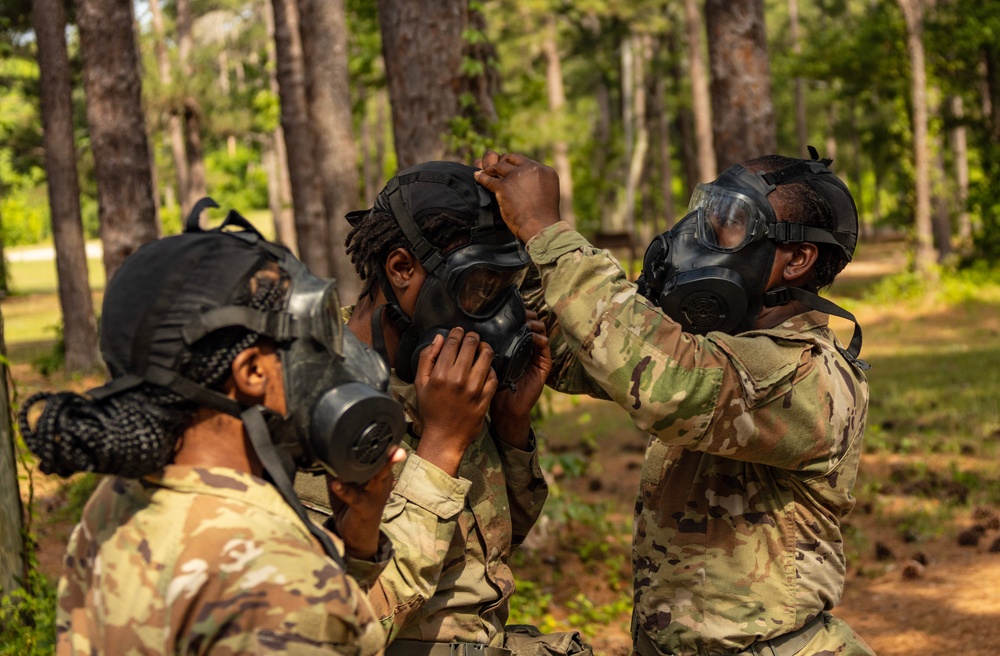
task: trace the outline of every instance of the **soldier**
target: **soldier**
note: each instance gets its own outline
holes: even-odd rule
[[[846,570],[840,521],[850,510],[869,398],[859,329],[845,350],[828,327],[828,315],[853,316],[818,295],[852,258],[857,236],[857,212],[848,189],[813,152],[813,161],[767,156],[731,168],[693,194],[688,216],[650,244],[638,286],[628,281],[619,263],[559,220],[556,172],[521,156],[486,153],[478,180],[497,195],[504,219],[526,247],[541,276],[536,302],[549,331],[554,362],[550,383],[560,390],[611,398],[629,412],[638,427],[651,433],[640,480],[633,535],[634,596],[633,633],[635,654],[848,655],[873,653],[860,637],[829,612],[841,598]]]
[[[399,172],[379,194],[372,209],[351,213],[347,249],[365,285],[355,307],[345,309],[347,325],[365,344],[372,344],[393,367],[392,392],[403,404],[411,423],[403,442],[409,458],[395,470],[396,483],[383,517],[383,529],[396,544],[395,556],[372,588],[370,598],[390,638],[386,653],[394,656],[505,655],[545,642],[556,653],[587,654],[577,633],[539,636],[533,627],[504,628],[515,580],[507,563],[513,549],[522,542],[537,518],[547,495],[529,415],[543,388],[551,362],[541,323],[527,315],[517,288],[528,266],[528,257],[501,220],[495,199],[475,182],[472,167],[450,162],[430,162]],[[325,487],[300,476],[295,485],[308,507],[327,513]]]
[[[345,570],[345,556],[361,577],[373,578],[391,557],[391,545],[379,529],[380,515],[391,486],[391,466],[406,456],[398,445],[405,424],[401,407],[385,393],[389,373],[379,357],[342,330],[334,281],[317,279],[285,249],[266,242],[242,217],[232,212],[220,229],[202,231],[196,226],[200,208],[191,213],[187,233],[146,244],[126,260],[109,285],[103,303],[101,347],[113,380],[85,395],[41,393],[28,399],[19,417],[25,441],[39,458],[41,471],[66,476],[82,470],[110,474],[98,485],[71,537],[58,588],[57,641],[58,653],[326,653],[356,656],[382,653],[384,634],[360,585]],[[340,538],[307,520],[290,484],[296,468],[324,471],[334,477],[343,508],[330,528],[339,530]]]

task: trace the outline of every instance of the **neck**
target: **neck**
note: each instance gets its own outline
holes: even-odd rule
[[[366,296],[359,298],[348,321],[347,326],[359,340],[369,346],[373,346],[374,342],[372,330],[372,318],[378,307],[385,305],[387,301],[383,293],[379,290],[374,297]],[[398,348],[401,332],[397,326],[389,318],[387,311],[383,311],[381,319],[381,325],[387,353],[390,363],[394,362]]]
[[[173,460],[173,464],[200,467],[225,467],[257,476],[262,476],[263,468],[245,433],[243,423],[239,418],[206,408],[201,408],[197,413],[192,423],[181,435]]]

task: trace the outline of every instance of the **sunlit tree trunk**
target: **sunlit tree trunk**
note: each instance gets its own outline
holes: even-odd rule
[[[565,95],[561,62],[558,45],[558,33],[555,13],[549,13],[546,18],[545,33],[542,48],[546,61],[548,102],[551,115],[558,123],[558,137],[552,142],[553,166],[559,176],[560,198],[560,213],[562,220],[575,227],[576,221],[573,205],[573,183],[569,155],[569,148],[565,135],[567,127],[565,123]]]
[[[7,367],[0,360],[0,527],[4,527],[0,531],[0,593],[5,594],[21,587],[21,583],[26,580],[26,556],[22,533],[24,518],[22,501],[20,495],[14,435],[10,413],[10,392],[8,386],[9,377]],[[3,316],[0,312],[0,353],[6,358]]]
[[[451,121],[460,116],[458,91],[462,59],[462,31],[464,27],[468,0],[378,0],[378,10],[383,42],[383,54],[391,106],[398,167],[403,169],[424,161],[443,159],[450,155],[446,143]]]
[[[955,171],[955,177],[957,189],[958,233],[962,247],[966,247],[971,243],[972,235],[972,227],[970,215],[968,210],[969,190],[969,175],[968,152],[966,128],[963,122],[964,118],[964,109],[962,96],[952,96],[951,101],[951,111],[955,124],[951,132],[951,141]]]
[[[711,87],[713,119],[713,138],[717,165],[720,169],[762,155],[775,152],[776,146],[776,128],[771,93],[770,74],[766,43],[763,0],[706,0],[705,6],[711,74]]]
[[[272,0],[274,14],[277,72],[281,101],[281,122],[285,135],[288,153],[288,166],[299,252],[302,260],[316,275],[329,276],[328,237],[325,212],[316,169],[314,137],[310,128],[305,86],[305,77],[299,28],[298,8],[294,0]]]
[[[193,93],[185,92],[183,100],[183,128],[185,140],[185,149],[188,166],[188,194],[182,206],[185,216],[198,200],[207,195],[206,176],[201,131],[201,109],[199,100]],[[186,82],[193,78],[193,67],[191,61],[192,37],[191,31],[193,22],[189,0],[175,0],[177,12],[177,30],[179,63]]]
[[[689,73],[692,91],[692,109],[695,127],[698,181],[707,182],[715,178],[718,172],[715,152],[713,144],[712,111],[712,102],[709,92],[709,84],[702,46],[702,36],[705,27],[696,0],[684,0],[685,22],[687,34]]]
[[[355,299],[361,292],[361,282],[346,252],[345,241],[350,228],[345,218],[347,212],[357,209],[360,203],[357,163],[357,145],[352,132],[351,100],[349,86],[346,18],[344,0],[298,0],[301,12],[301,26],[311,131],[315,138],[316,162],[327,220],[329,271],[337,279],[340,293],[345,299]]]
[[[77,18],[83,62],[83,76],[87,99],[87,114],[97,190],[105,275],[109,281],[124,259],[144,243],[157,238],[159,233],[155,195],[152,182],[151,158],[141,98],[141,82],[135,37],[132,3],[115,0],[76,0]]]
[[[62,0],[35,0],[32,10],[38,53],[40,76],[40,94],[45,154],[45,166],[58,280],[59,301],[62,312],[66,371],[83,372],[93,368],[101,361],[97,344],[97,326],[90,289],[80,205],[80,199],[74,134],[71,77],[65,39],[65,12]]]
[[[907,29],[907,44],[910,58],[911,76],[911,92],[913,108],[913,129],[916,195],[916,243],[915,264],[918,272],[931,275],[935,259],[931,210],[930,153],[929,155],[927,93],[924,47],[922,42],[923,0],[897,0],[903,13]]]
[[[293,213],[286,208],[291,202],[291,191],[289,181],[286,146],[283,129],[279,121],[272,132],[268,150],[265,154],[265,165],[268,172],[268,200],[274,223],[276,239],[295,253],[298,253]],[[277,77],[277,58],[275,50],[275,37],[274,14],[271,6],[264,6],[262,11],[266,28],[267,38],[266,52],[268,63],[268,87],[275,97],[281,97]]]
[[[177,185],[177,194],[181,201],[183,214],[184,206],[189,194],[189,179],[187,157],[185,147],[184,132],[179,111],[171,99],[167,117],[167,131],[175,173]],[[161,82],[167,93],[172,93],[173,76],[166,46],[166,39],[160,4],[160,0],[150,0],[149,4],[155,37],[155,51]]]
[[[794,81],[795,114],[796,122],[796,132],[800,157],[808,157],[807,144],[808,137],[807,132],[805,93],[804,82],[801,77],[796,77]],[[801,47],[798,5],[798,0],[788,0],[788,7],[790,27],[790,37],[792,41],[793,53],[798,57],[801,53]]]

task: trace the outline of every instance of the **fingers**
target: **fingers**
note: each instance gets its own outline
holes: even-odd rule
[[[417,372],[416,376],[419,381],[426,382],[429,378],[434,368],[444,346],[445,340],[443,336],[438,333],[433,339],[430,345],[422,350],[419,356]]]
[[[484,153],[483,156],[475,161],[475,166],[478,168],[483,169],[493,165],[499,160],[500,156],[498,153],[488,148]]]

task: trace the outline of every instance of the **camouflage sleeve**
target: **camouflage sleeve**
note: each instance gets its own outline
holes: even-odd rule
[[[796,469],[813,466],[823,469],[842,447],[837,436],[815,424],[827,415],[817,401],[830,396],[830,376],[808,375],[821,367],[810,363],[811,343],[751,333],[734,337],[713,333],[707,337],[684,333],[679,325],[637,293],[617,261],[605,251],[595,248],[564,223],[546,229],[528,243],[528,251],[540,272],[545,302],[558,318],[564,338],[592,380],[631,415],[636,425],[664,442],[731,458]],[[771,412],[767,409],[795,402],[794,411]],[[795,384],[798,395],[785,398]],[[789,426],[788,421],[802,422],[802,426]],[[832,370],[838,363],[827,363]]]
[[[597,398],[608,399],[608,395],[590,376],[576,355],[576,348],[579,344],[574,345],[572,336],[565,333],[562,329],[557,316],[546,302],[538,267],[532,266],[520,289],[527,308],[536,312],[545,326],[551,352],[553,366],[547,381],[548,386],[558,391],[569,394],[586,394]]]
[[[458,525],[458,517],[464,507],[471,485],[469,481],[451,476],[418,456],[408,448],[409,453],[383,514],[382,528],[394,542],[394,555],[369,592],[369,598],[391,642],[406,624],[410,616],[435,594],[444,565],[445,558]]]
[[[530,436],[530,451],[524,451],[511,446],[494,436],[504,474],[512,525],[512,545],[516,546],[522,543],[540,515],[548,494],[548,488],[539,464],[534,430]]]
[[[302,533],[262,513],[255,515],[249,532],[227,524],[227,514],[219,513],[212,522],[202,522],[176,561],[174,574],[166,591],[167,614],[175,624],[173,634],[178,636],[178,652],[210,652],[214,654],[270,653],[335,654],[359,656],[382,653],[385,637],[363,589],[346,573],[322,553],[317,543],[308,541]]]

